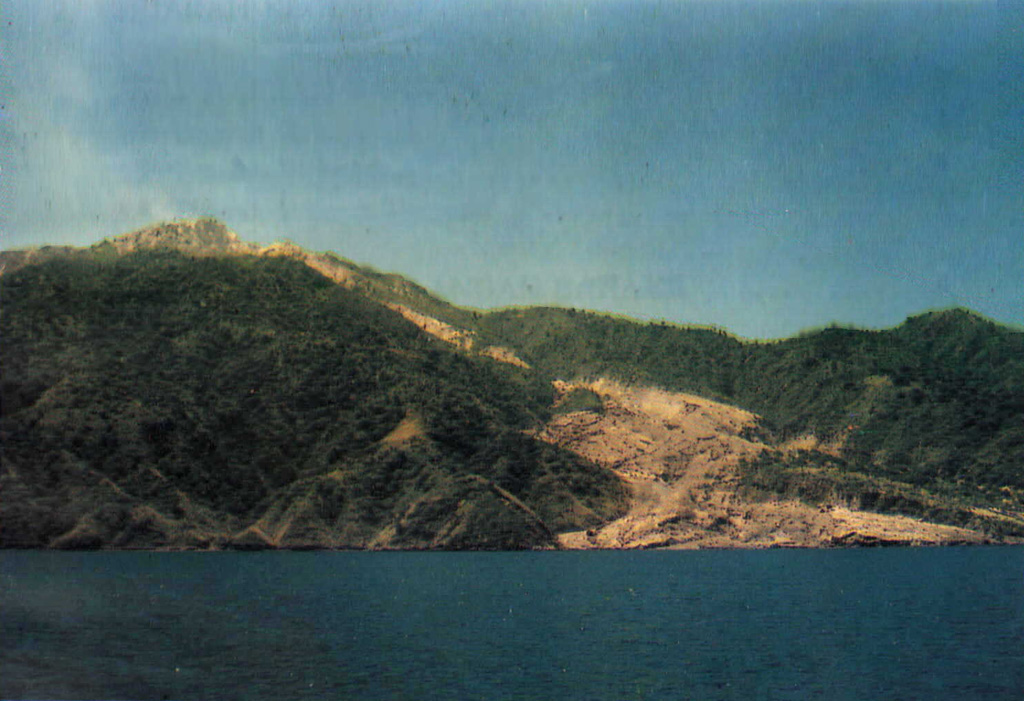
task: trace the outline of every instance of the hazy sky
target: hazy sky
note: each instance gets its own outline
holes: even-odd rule
[[[16,0],[0,3],[0,227],[3,248],[48,243],[86,244],[166,218],[215,215],[246,239],[267,242],[281,238],[409,276],[456,303],[477,306],[554,303],[688,323],[714,323],[749,337],[776,337],[833,321],[880,328],[929,308],[963,305],[1006,322],[1024,322],[1024,23],[1003,4],[984,2],[676,2],[556,1],[412,3]]]

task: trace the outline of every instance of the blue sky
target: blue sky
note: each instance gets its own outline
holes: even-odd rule
[[[683,2],[553,1],[412,3],[15,0],[0,5],[0,230],[5,248],[50,243],[86,244],[163,219],[216,215],[246,239],[267,242],[282,238],[411,277],[454,302],[478,307],[553,303],[684,323],[715,324],[747,337],[777,337],[833,322],[883,328],[926,309],[962,305],[1010,324],[1024,322],[1024,24],[1003,5],[989,2]]]

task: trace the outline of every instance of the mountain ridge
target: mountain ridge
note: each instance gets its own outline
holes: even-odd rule
[[[1024,335],[967,310],[928,311],[887,330],[862,330],[836,326],[769,342],[744,340],[715,328],[693,328],[550,306],[476,311],[451,305],[410,280],[282,242],[265,246],[244,242],[219,221],[207,218],[153,225],[82,248],[53,247],[1,253],[2,331],[3,471],[0,475],[0,543],[7,547],[466,548],[553,547],[759,547],[1002,541],[1024,535]],[[672,399],[670,405],[740,406],[753,417],[735,438],[760,447],[735,458],[706,452],[702,438],[629,398],[650,391],[704,399]],[[610,462],[573,438],[585,425],[619,458]]]
[[[486,310],[452,304],[410,279],[398,273],[382,273],[369,266],[358,264],[329,251],[317,252],[311,251],[287,239],[276,240],[267,244],[246,241],[216,217],[202,216],[163,221],[103,239],[89,246],[47,245],[0,250],[0,276],[14,271],[25,265],[38,263],[57,257],[90,254],[102,256],[109,249],[121,254],[145,249],[166,248],[194,255],[226,255],[282,256],[300,259],[314,269],[337,282],[351,285],[350,279],[359,279],[366,285],[369,280],[389,282],[392,293],[416,297],[429,297],[454,311],[469,315],[490,312],[516,312],[525,310],[548,309],[567,311],[571,308],[546,305],[506,305]],[[1022,331],[1014,325],[997,321],[967,307],[953,306],[925,310],[911,314],[898,324],[882,327],[862,327],[837,321],[803,329],[787,336],[763,339],[747,338],[716,324],[683,323],[660,320],[643,321],[626,314],[584,309],[572,310],[635,323],[663,325],[674,328],[723,334],[745,343],[776,343],[830,329],[841,329],[861,331],[890,331],[909,324],[932,322],[950,317],[991,324],[1015,331]]]

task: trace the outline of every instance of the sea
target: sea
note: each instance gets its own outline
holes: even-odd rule
[[[446,552],[266,552],[164,553],[142,552],[0,552],[0,699],[549,699],[554,701],[649,699],[1024,699],[1024,546],[997,547],[734,551]]]

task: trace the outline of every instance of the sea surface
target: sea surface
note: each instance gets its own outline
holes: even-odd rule
[[[1024,699],[1024,546],[971,548],[664,552],[384,553],[110,553],[0,552],[0,697],[8,699],[608,699]]]

